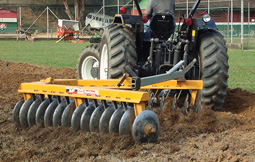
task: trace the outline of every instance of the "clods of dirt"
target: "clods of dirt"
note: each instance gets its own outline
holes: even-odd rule
[[[16,91],[22,82],[28,82],[37,81],[48,77],[73,79],[77,78],[76,70],[66,68],[58,69],[47,67],[42,67],[21,63],[16,63],[0,60],[0,88],[1,92],[0,97],[0,159],[5,162],[16,161],[38,161],[43,162],[54,161],[94,161],[98,162],[109,161],[176,161],[180,162],[185,161],[210,161],[214,162],[225,161],[253,161],[255,157],[254,153],[255,147],[255,94],[241,89],[229,89],[224,106],[222,111],[202,110],[200,116],[191,111],[187,117],[178,111],[176,112],[172,111],[170,102],[165,106],[163,115],[160,116],[160,120],[161,128],[159,138],[157,143],[149,144],[137,144],[133,142],[132,138],[128,136],[106,135],[100,135],[95,133],[75,132],[71,129],[67,128],[43,128],[36,126],[31,128],[23,129],[16,127],[12,120],[12,110],[16,102],[23,97]]]

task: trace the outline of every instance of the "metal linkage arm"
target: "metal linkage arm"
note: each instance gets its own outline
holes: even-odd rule
[[[142,17],[142,15],[143,15],[141,10],[139,4],[138,0],[134,0],[136,7],[140,16]]]
[[[199,5],[201,0],[197,0],[195,4],[193,6],[188,16],[188,18],[191,18],[194,14],[196,10]]]
[[[158,83],[166,81],[180,78],[184,78],[185,76],[185,70],[176,71],[184,64],[184,62],[183,60],[179,62],[172,68],[164,74],[163,74],[152,76],[147,77],[139,78],[136,77],[132,78],[132,88],[137,90],[140,89],[141,86],[144,86]]]

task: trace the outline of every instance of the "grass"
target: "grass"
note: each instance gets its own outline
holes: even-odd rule
[[[82,49],[86,47],[89,43],[74,44],[69,42],[65,42],[63,41],[57,44],[53,41],[45,41],[27,42],[21,41],[17,42],[13,41],[1,41],[0,60],[7,60],[17,62],[25,62],[30,64],[55,67],[60,68],[65,67],[76,68],[77,60]],[[229,78],[228,83],[230,88],[240,88],[251,91],[255,91],[255,66],[254,68],[255,60],[255,51],[229,50]]]
[[[237,87],[241,88],[245,90],[251,91],[255,91],[255,65],[254,67],[255,61],[255,51],[251,50],[252,51],[233,50],[229,50],[228,55],[229,53],[229,67],[230,65],[229,72],[229,78],[228,83],[230,88],[237,88]]]
[[[250,50],[248,49],[253,50],[251,49],[255,50],[255,37],[248,37],[250,38],[245,37],[243,41],[244,42],[243,47],[245,50]],[[237,43],[239,44],[241,43],[241,39],[239,38],[233,38],[233,43]],[[230,44],[231,40],[230,37],[228,40],[225,36],[225,38],[228,44],[229,42]]]
[[[19,42],[13,41],[1,41],[0,59],[3,60],[7,60],[17,62],[25,62],[30,64],[48,66],[59,68],[66,67],[72,68],[76,68],[77,60],[82,50],[83,49],[89,44],[88,42],[84,43],[71,43],[67,41],[63,41],[56,44],[55,41],[37,41],[33,42],[17,41]]]

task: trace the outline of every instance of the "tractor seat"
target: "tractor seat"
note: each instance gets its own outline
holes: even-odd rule
[[[161,40],[167,40],[175,30],[175,20],[172,14],[155,14],[152,18],[150,25],[151,31],[152,29],[151,38],[159,38]]]

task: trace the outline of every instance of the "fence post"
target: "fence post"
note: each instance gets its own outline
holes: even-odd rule
[[[208,0],[208,14],[210,14],[210,0]]]
[[[249,48],[250,38],[251,34],[250,36],[250,1],[248,1],[248,37],[247,48]]]
[[[231,0],[231,45],[233,42],[233,0]]]
[[[53,36],[53,32],[51,27],[51,40]]]
[[[119,5],[119,0],[117,0],[117,6],[118,4],[117,11],[118,15],[119,13],[120,7],[119,9],[120,5],[119,7],[120,3]]]
[[[47,38],[49,38],[49,9],[47,5]]]
[[[187,18],[189,14],[188,11],[189,3],[188,5],[189,1],[190,0],[187,0],[186,3],[186,16]]]
[[[22,21],[21,23],[22,20],[21,15],[22,17],[21,11],[21,7],[19,7],[19,19],[20,23],[19,21],[20,29],[18,29],[19,31],[22,27]],[[19,33],[19,37],[21,40],[22,36],[21,32],[19,32]]]
[[[244,42],[243,38],[244,34],[243,36],[244,32],[243,30],[244,30],[243,26],[244,20],[244,4],[243,0],[241,0],[241,40],[242,50],[244,47],[242,46],[244,46],[243,44]]]
[[[105,0],[103,0],[103,27],[105,27],[104,20],[105,22]]]

